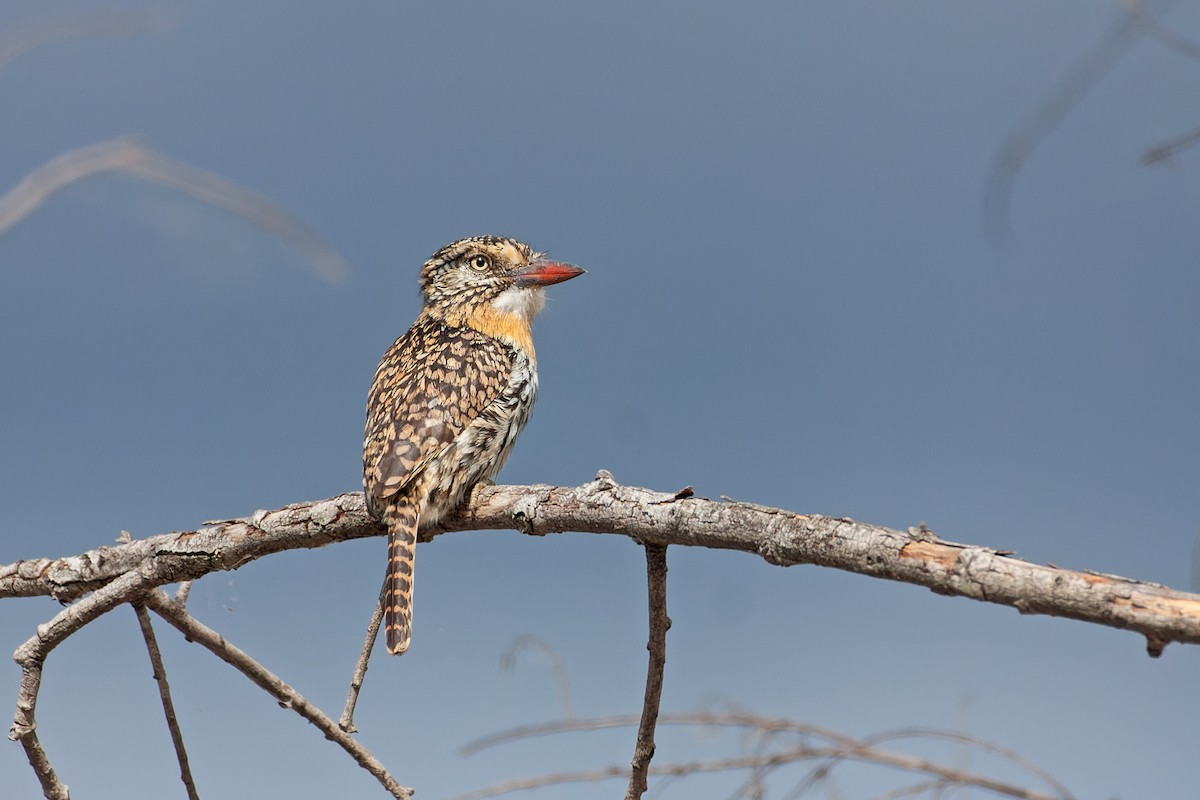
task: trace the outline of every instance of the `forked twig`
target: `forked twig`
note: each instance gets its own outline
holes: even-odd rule
[[[413,790],[399,785],[378,759],[306,698],[243,651],[231,644],[221,635],[199,622],[159,590],[148,592],[144,599],[145,604],[187,637],[228,663],[275,698],[284,707],[291,708],[316,727],[329,739],[337,743],[362,767],[375,777],[391,795],[399,800],[410,800]]]
[[[655,749],[654,734],[659,713],[663,684],[663,674],[666,658],[666,634],[671,624],[667,613],[666,600],[667,546],[646,543],[645,545],[647,569],[649,633],[647,647],[649,658],[643,705],[625,799],[639,800],[647,788],[647,778]]]
[[[163,661],[149,614],[140,602],[133,605],[147,648],[153,671],[153,676],[157,684],[167,723],[180,768],[180,777],[185,786],[189,800],[199,800],[182,735],[173,703]]]
[[[149,558],[137,569],[127,572],[89,596],[62,610],[48,622],[38,627],[37,633],[18,648],[12,657],[23,669],[13,724],[8,735],[9,739],[20,742],[48,800],[69,800],[69,789],[58,777],[37,735],[36,706],[41,686],[43,665],[50,652],[72,634],[113,608],[136,597],[153,583],[160,565],[157,558]]]

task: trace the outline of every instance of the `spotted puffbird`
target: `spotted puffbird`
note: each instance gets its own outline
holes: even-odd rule
[[[543,287],[573,278],[585,272],[577,266],[551,261],[524,243],[505,237],[481,236],[462,239],[440,249],[423,267],[419,278],[425,306],[414,323],[384,354],[375,373],[368,397],[364,442],[364,486],[367,511],[388,529],[388,568],[383,592],[387,649],[401,655],[410,645],[415,546],[419,526],[433,525],[462,503],[474,485],[498,474],[529,417],[537,395],[538,381],[530,320],[545,306]]]

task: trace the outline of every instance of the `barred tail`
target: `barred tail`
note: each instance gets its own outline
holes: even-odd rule
[[[397,505],[387,506],[381,519],[388,527],[388,565],[385,582],[384,599],[386,645],[390,654],[400,655],[408,649],[411,636],[413,577],[418,516],[418,507],[405,500],[400,500]]]

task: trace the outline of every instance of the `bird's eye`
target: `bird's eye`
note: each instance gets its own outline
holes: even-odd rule
[[[491,267],[491,261],[486,255],[476,255],[469,258],[469,263],[472,268],[478,271],[485,271]]]

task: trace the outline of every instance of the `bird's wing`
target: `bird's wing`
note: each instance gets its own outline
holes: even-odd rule
[[[364,481],[368,510],[375,516],[420,473],[425,464],[439,453],[499,396],[508,382],[512,367],[512,351],[504,344],[469,328],[454,327],[423,317],[385,353],[376,372],[369,394],[364,451]]]

